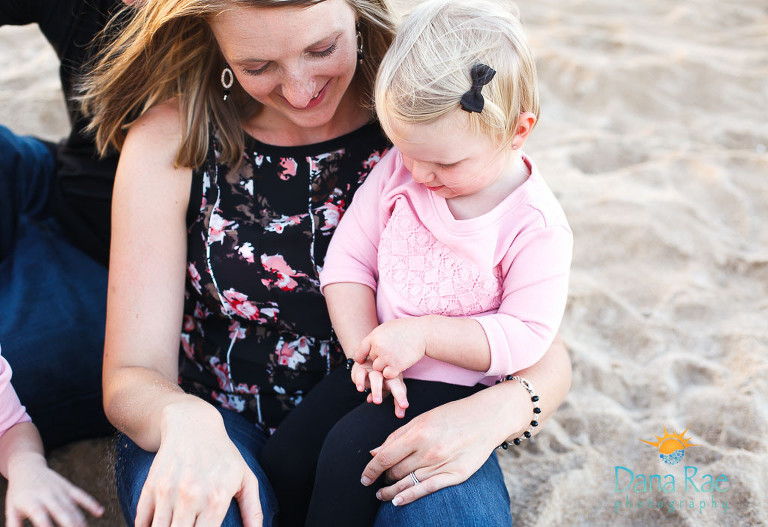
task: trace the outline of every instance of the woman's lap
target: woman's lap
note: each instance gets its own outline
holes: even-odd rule
[[[375,527],[465,527],[512,526],[509,496],[504,483],[504,479],[495,452],[476,473],[462,484],[445,488],[405,506],[395,506],[388,502],[381,504],[375,523]]]
[[[359,482],[363,467],[370,458],[368,450],[382,443],[388,434],[406,421],[395,419],[392,403],[377,405],[359,404],[364,396],[355,392],[347,372],[337,370],[310,393],[276,431],[262,453],[262,461],[280,499],[282,525],[302,525],[309,493],[314,489],[316,498],[320,487],[322,500],[314,499],[309,519],[318,524],[327,523],[329,517],[341,518],[346,510],[334,504],[348,504],[352,496],[361,503],[371,498]],[[509,499],[496,456],[492,456],[467,482],[440,491],[406,506],[397,507],[373,500],[378,508],[375,525],[382,527],[425,525],[511,525]],[[473,389],[420,381],[410,382],[409,395],[415,400],[407,415],[412,417],[446,401],[468,395]],[[320,457],[317,482],[309,464]],[[297,512],[285,517],[284,509]]]
[[[116,481],[118,497],[124,517],[128,525],[133,525],[139,498],[154,458],[155,454],[144,451],[124,435],[120,433],[116,440]],[[219,409],[224,419],[224,424],[231,439],[259,481],[259,489],[264,520],[264,525],[270,525],[277,509],[275,496],[258,461],[259,455],[267,439],[267,434],[238,414],[229,410]],[[236,527],[243,526],[238,504],[233,500],[222,525],[228,527]]]

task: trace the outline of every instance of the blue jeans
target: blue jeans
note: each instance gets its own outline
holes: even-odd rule
[[[50,147],[35,138],[16,136],[0,125],[0,346],[13,371],[12,384],[40,432],[48,449],[71,441],[110,433],[111,429],[104,415],[101,398],[101,373],[106,305],[107,269],[68,243],[51,214],[51,189],[55,181],[55,163]]]
[[[260,497],[265,526],[271,526],[277,509],[277,502],[269,482],[258,462],[258,458],[268,437],[262,429],[235,412],[226,409],[218,408],[223,418],[229,436],[258,480]],[[125,435],[119,434],[116,440],[116,483],[118,497],[124,517],[128,525],[135,525],[136,510],[141,493],[155,455],[140,448]],[[237,501],[233,500],[222,524],[225,527],[239,527],[243,525]]]
[[[495,452],[478,471],[465,482],[459,485],[442,489],[413,503],[397,507],[388,502],[381,504],[374,527],[504,527],[512,525],[509,498]],[[138,502],[155,454],[144,451],[123,434],[119,434],[116,440],[116,482],[118,498],[127,524],[134,525]],[[267,479],[258,462],[258,458],[267,439],[266,433],[235,412],[219,408],[228,434],[258,479],[265,526],[272,526],[277,507],[277,500]],[[237,504],[234,499],[222,525],[226,527],[241,527],[242,522]]]
[[[407,505],[395,507],[389,501],[381,504],[374,527],[492,527],[512,526],[509,496],[505,486],[502,472],[498,463],[497,457],[494,452],[481,468],[466,481],[459,485],[442,489]]]

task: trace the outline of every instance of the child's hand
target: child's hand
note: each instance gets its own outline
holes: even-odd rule
[[[395,408],[395,413],[398,418],[404,418],[406,409],[409,405],[407,398],[407,389],[403,380],[402,374],[394,379],[384,379],[383,386],[384,396],[390,394],[392,395]],[[369,394],[367,402],[375,402],[373,398],[373,393]]]
[[[53,524],[63,527],[76,527],[88,525],[80,507],[96,517],[103,515],[104,508],[91,496],[48,467],[44,457],[39,454],[26,454],[24,463],[18,464],[18,468],[9,474],[6,498],[6,527],[20,527],[26,518],[36,527],[48,526]]]
[[[401,374],[394,379],[384,379],[381,373],[373,369],[371,361],[366,361],[362,364],[354,363],[351,372],[351,377],[353,382],[357,387],[358,391],[363,392],[367,388],[371,389],[366,401],[370,403],[380,404],[386,395],[392,394],[394,401],[396,417],[403,418],[405,415],[405,411],[409,404],[406,395],[407,391]]]
[[[386,379],[395,379],[405,370],[425,356],[427,339],[425,322],[419,317],[408,317],[389,321],[380,325],[361,341],[360,348],[354,355],[355,362],[361,363],[366,360],[370,361],[374,370],[381,372]]]

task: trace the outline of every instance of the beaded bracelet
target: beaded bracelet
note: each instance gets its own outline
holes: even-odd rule
[[[536,420],[541,411],[538,401],[539,401],[539,396],[535,394],[534,388],[527,379],[514,375],[508,375],[504,378],[496,381],[496,384],[507,381],[517,381],[526,389],[531,396],[531,400],[533,404],[533,418],[528,429],[519,437],[515,438],[512,442],[516,445],[520,445],[523,438],[527,439],[531,438],[533,429],[539,425],[538,421]],[[505,441],[496,448],[508,449],[509,443]]]

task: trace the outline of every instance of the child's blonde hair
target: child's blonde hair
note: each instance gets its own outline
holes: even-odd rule
[[[518,11],[512,3],[502,0],[430,0],[417,6],[405,19],[384,58],[377,76],[374,93],[377,114],[386,133],[391,133],[390,119],[412,124],[428,124],[459,108],[461,98],[472,86],[470,71],[475,64],[483,63],[497,71],[496,76],[481,90],[485,103],[481,113],[469,113],[472,132],[486,134],[503,147],[510,144],[514,136],[520,114],[527,111],[539,116],[539,100],[534,59],[518,18]]]

